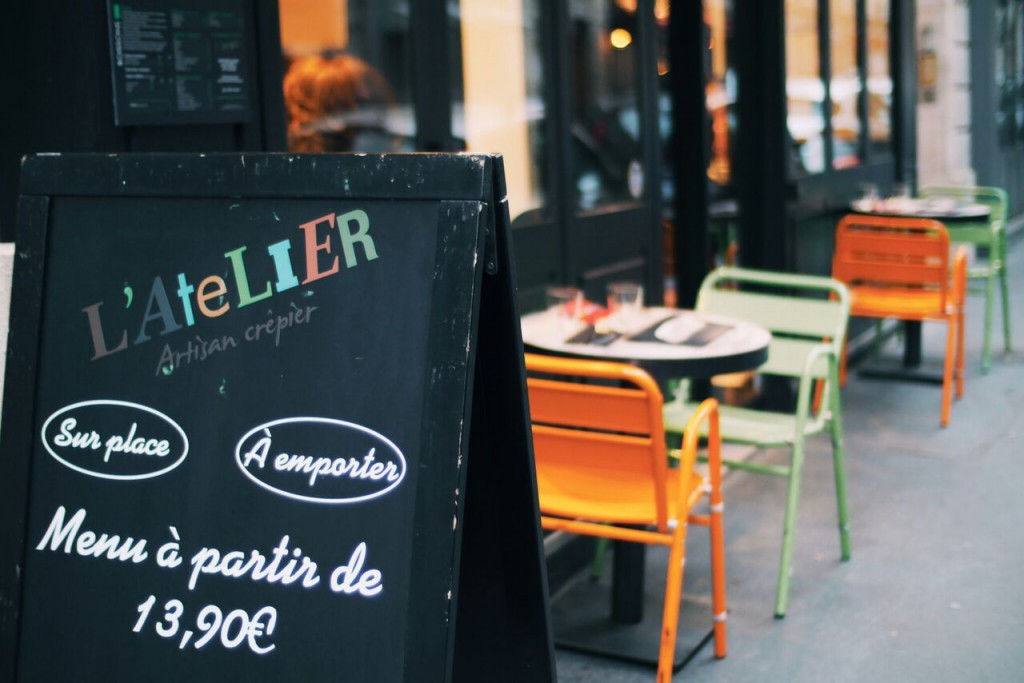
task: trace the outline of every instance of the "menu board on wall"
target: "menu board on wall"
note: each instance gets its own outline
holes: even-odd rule
[[[111,66],[113,82],[115,123],[120,126],[247,122],[250,117],[251,78],[247,40],[247,20],[244,0],[108,0]]]
[[[552,680],[538,522],[502,187],[500,158],[462,155],[355,156],[229,155],[49,155],[29,158],[24,165],[10,361],[0,452],[4,520],[0,590],[0,678],[30,681],[337,680],[366,682],[475,680],[503,657],[513,680]]]

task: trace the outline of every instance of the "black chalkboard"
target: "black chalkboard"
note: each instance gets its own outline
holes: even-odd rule
[[[554,679],[501,158],[465,155],[39,155],[24,161],[0,462],[3,525],[0,540],[0,679],[32,681],[332,680],[345,681],[546,681]]]
[[[193,123],[232,123],[249,121],[251,113],[251,70],[247,34],[251,32],[243,0],[107,0],[110,52],[116,125],[177,125]]]

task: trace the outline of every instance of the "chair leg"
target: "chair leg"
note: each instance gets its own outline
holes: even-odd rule
[[[845,476],[845,456],[843,440],[842,422],[839,392],[837,388],[832,388],[830,405],[831,409],[831,432],[837,511],[840,539],[841,559],[846,562],[851,556]]]
[[[955,395],[958,400],[962,398],[964,387],[964,368],[965,346],[965,319],[964,306],[961,306],[956,314],[957,336],[957,345],[955,374]]]
[[[999,274],[1001,289],[1001,296],[1003,320],[1004,342],[1005,352],[1011,352],[1011,333],[1010,310],[1008,295],[1009,293],[1007,267],[1007,258],[1005,241],[1005,237],[1002,245],[1000,257]]]
[[[656,679],[657,683],[671,683],[676,645],[676,639],[683,583],[686,554],[685,549],[687,530],[685,519],[681,519],[675,533],[668,564],[660,646]]]
[[[874,336],[872,340],[871,353],[872,357],[877,358],[881,352],[883,332],[883,319],[880,318],[875,320],[874,327]]]
[[[956,327],[956,312],[946,320],[947,328],[947,339],[944,363],[942,391],[942,402],[940,420],[940,425],[945,428],[949,422],[951,401],[952,397],[953,371],[956,351],[955,342],[957,332]]]
[[[996,267],[994,261],[999,256],[995,253],[989,253],[990,262],[985,287],[984,321],[982,355],[982,374],[988,374],[991,366],[991,336],[992,314],[995,293]]]
[[[799,503],[801,473],[804,454],[804,441],[802,435],[794,443],[789,474],[787,501],[785,513],[782,545],[777,583],[777,589],[775,611],[775,618],[783,618],[787,609],[794,537]]]
[[[848,337],[844,341],[841,350],[839,366],[839,383],[840,387],[845,387],[847,379],[847,366],[848,344]]]
[[[595,544],[594,555],[591,562],[590,577],[591,581],[598,581],[603,573],[605,559],[610,545],[610,539],[603,537],[598,537]]]
[[[714,499],[710,500],[710,524],[709,533],[711,549],[712,589],[712,613],[714,637],[714,653],[717,658],[725,658],[727,654],[727,606],[723,506],[719,494],[717,504]]]

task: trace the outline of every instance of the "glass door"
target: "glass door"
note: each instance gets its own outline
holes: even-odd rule
[[[656,190],[655,140],[650,134],[656,72],[652,34],[654,0],[563,0],[557,3],[534,0],[459,0],[459,34],[451,51],[454,58],[452,132],[471,151],[496,151],[504,154],[521,304],[526,311],[541,306],[546,284],[582,285],[589,299],[604,302],[606,282],[617,278],[644,282],[652,300],[660,298],[659,251],[653,242]]]
[[[417,148],[417,120],[413,102],[411,58],[412,43],[409,0],[279,0],[279,13],[285,73],[283,85],[289,151],[302,152],[384,152],[411,151]]]
[[[453,137],[468,151],[499,152],[503,155],[520,291],[520,304],[526,311],[543,306],[545,286],[565,282],[564,238],[560,228],[556,155],[552,142],[557,136],[552,98],[553,66],[548,46],[552,16],[544,0],[459,0],[458,31],[452,33],[451,55],[453,64],[451,120]]]
[[[565,78],[564,91],[568,127],[563,142],[567,175],[567,237],[568,265],[589,296],[602,300],[607,282],[622,279],[641,281],[648,290],[647,301],[660,300],[662,285],[660,271],[660,224],[655,206],[660,206],[656,124],[657,111],[654,3],[634,0],[569,0],[566,4]]]
[[[527,311],[543,305],[545,287],[550,284],[581,284],[590,298],[603,302],[606,283],[613,279],[641,280],[647,287],[649,301],[661,301],[658,163],[654,0],[433,0],[278,0],[286,72],[283,91],[288,115],[289,148],[295,151],[465,151],[503,154],[522,308]]]

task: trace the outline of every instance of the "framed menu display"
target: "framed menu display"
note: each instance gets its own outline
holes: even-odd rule
[[[389,683],[395,681],[554,680],[547,605],[501,158],[465,155],[39,155],[24,161],[0,459],[3,519],[0,541],[0,679],[28,681],[332,680]]]
[[[116,126],[247,122],[250,118],[252,79],[248,42],[250,33],[244,0],[107,0],[111,65]]]

